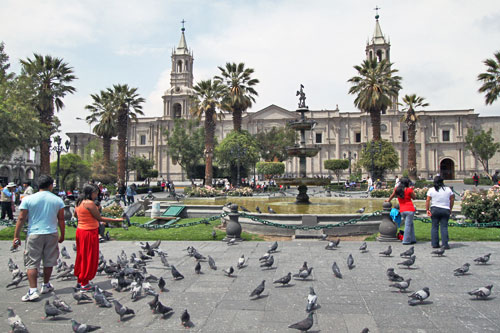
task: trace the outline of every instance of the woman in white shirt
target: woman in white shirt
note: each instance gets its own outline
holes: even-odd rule
[[[436,176],[434,179],[434,186],[428,190],[427,194],[426,205],[427,215],[431,217],[432,222],[431,237],[431,244],[433,248],[439,248],[439,227],[441,230],[441,237],[442,245],[445,249],[449,249],[448,238],[448,222],[454,202],[454,195],[452,190],[444,185],[444,179],[440,176]]]

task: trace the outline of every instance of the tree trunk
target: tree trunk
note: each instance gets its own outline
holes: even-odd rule
[[[111,157],[110,159],[111,151],[111,138],[106,136],[102,138],[103,142],[103,163],[105,168],[107,168],[110,164]]]
[[[48,130],[47,137],[42,139],[40,143],[40,174],[50,175],[50,136],[52,135],[54,106],[52,99],[46,104],[46,108],[39,110],[40,121],[46,128]]]
[[[233,119],[233,127],[234,131],[238,131],[239,132],[241,131],[242,121],[242,110],[237,107],[235,108],[234,108],[232,113]]]
[[[206,162],[205,169],[205,186],[212,186],[213,172],[213,162],[214,146],[215,124],[214,117],[215,113],[214,109],[208,109],[205,114],[205,164]]]
[[[43,174],[50,175],[50,144],[49,146],[50,139],[43,139],[40,143],[40,174]]]
[[[118,119],[118,153],[117,170],[117,174],[119,181],[125,183],[125,171],[126,155],[127,133],[128,117],[126,109],[120,109]]]
[[[408,122],[408,139],[409,143],[408,150],[408,170],[409,176],[412,181],[415,181],[417,178],[417,172],[416,149],[416,144],[415,140],[416,136],[416,123],[414,122]]]
[[[381,124],[381,110],[379,109],[372,109],[371,111],[370,109],[370,114],[372,129],[372,140],[375,141],[380,141],[381,139],[381,128],[380,130]]]

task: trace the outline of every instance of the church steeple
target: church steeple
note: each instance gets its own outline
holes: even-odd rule
[[[370,41],[371,42],[367,42],[366,51],[366,55],[367,59],[375,59],[375,58],[379,61],[385,59],[390,62],[390,43],[386,39],[382,32],[379,21],[379,17],[378,10],[381,8],[375,7],[376,13],[375,17],[376,21],[375,26],[374,33]]]

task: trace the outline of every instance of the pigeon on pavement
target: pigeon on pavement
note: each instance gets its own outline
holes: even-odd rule
[[[74,288],[73,287],[74,291],[72,294],[73,298],[77,301],[77,304],[80,304],[81,301],[91,301],[91,297],[86,294],[81,292],[76,288]]]
[[[367,243],[365,242],[363,242],[359,249],[362,253],[367,251]]]
[[[201,272],[201,265],[199,261],[198,261],[195,267],[195,272],[196,274],[200,274]]]
[[[313,287],[308,288],[310,289],[309,294],[307,298],[308,302],[306,309],[306,312],[310,312],[314,310],[316,306],[317,298],[318,298],[313,288]]]
[[[56,306],[51,305],[49,300],[46,300],[44,307],[45,312],[46,316],[42,319],[45,319],[49,317],[53,317],[51,318],[53,319],[57,316],[63,313],[62,311],[55,307]]]
[[[476,296],[476,299],[482,298],[480,299],[485,299],[491,294],[491,290],[493,286],[494,285],[487,285],[489,286],[482,287],[469,292],[467,293],[472,296],[472,295]]]
[[[250,295],[250,297],[258,296],[255,298],[260,298],[261,295],[265,288],[265,280],[263,280],[252,292]]]
[[[120,316],[119,321],[121,321],[122,320],[124,316],[131,314],[131,315],[135,315],[135,314],[134,310],[122,305],[118,300],[113,300],[114,308],[115,308],[115,312]]]
[[[365,212],[365,208],[367,207],[363,207],[357,211],[357,213],[362,214]]]
[[[321,240],[323,240],[323,241],[327,239],[328,235],[326,234],[322,234],[321,236]]]
[[[491,253],[489,253],[485,255],[477,258],[473,260],[478,264],[486,264],[490,259]]]
[[[174,265],[171,265],[171,273],[174,279],[175,280],[179,280],[184,278],[184,276],[176,269]]]
[[[56,292],[52,292],[51,294],[54,298],[52,302],[53,305],[62,311],[67,312],[72,312],[72,310],[70,306],[63,300],[58,297],[55,293]]]
[[[378,253],[381,254],[385,256],[390,256],[392,253],[392,247],[390,244],[387,249],[384,251]]]
[[[227,269],[224,269],[223,271],[226,276],[231,277],[234,272],[234,270],[233,266],[231,266]]]
[[[350,270],[355,267],[354,262],[354,258],[353,260],[352,254],[349,254],[348,258],[347,259],[347,265]]]
[[[443,247],[440,248],[431,252],[431,254],[434,254],[438,256],[443,256],[445,252],[445,248]]]
[[[169,307],[164,305],[160,302],[158,301],[156,304],[155,309],[154,307],[154,312],[162,315],[163,319],[170,311],[174,310],[173,309]]]
[[[65,246],[63,246],[60,252],[62,257],[65,259],[71,259],[71,258]]]
[[[274,257],[271,255],[268,260],[267,260],[263,263],[259,266],[261,267],[264,267],[268,269],[270,269],[274,263]]]
[[[338,278],[342,279],[342,275],[338,266],[335,261],[334,261],[332,265],[332,270],[335,276]]]
[[[394,272],[394,268],[388,268],[386,273],[389,280],[395,282],[401,282],[405,279],[403,277]]]
[[[405,251],[400,254],[401,257],[411,257],[414,253],[414,246],[412,246],[407,250]]]
[[[430,292],[428,287],[424,287],[423,289],[419,290],[408,296],[410,299],[408,300],[408,304],[412,306],[421,303],[430,296]]]
[[[406,280],[401,282],[397,282],[388,286],[393,287],[399,289],[400,293],[401,291],[405,291],[409,286],[411,281],[411,278],[410,278]]]
[[[454,275],[457,276],[465,275],[469,270],[470,265],[469,263],[465,263],[465,264],[458,268],[454,270]]]
[[[216,231],[214,230],[212,230],[212,237],[214,241],[217,237]]]
[[[302,332],[307,332],[313,325],[314,324],[313,317],[314,312],[310,312],[307,318],[301,321],[294,324],[288,326],[288,328],[296,329]]]
[[[270,256],[270,252],[268,252],[270,251],[266,252],[263,256],[259,258],[259,261],[266,261],[268,260]]]
[[[239,206],[243,212],[251,212],[249,210],[242,205]]]
[[[276,210],[275,212],[269,205],[268,208],[267,207],[269,213],[274,214],[276,214]]]
[[[278,248],[278,244],[276,240],[269,248],[268,252],[270,253],[275,252],[276,252],[277,248]]]
[[[402,262],[398,263],[398,265],[402,265],[408,267],[406,268],[410,268],[410,266],[411,266],[415,263],[416,257],[415,255],[412,255],[409,259],[405,260]]]
[[[102,293],[100,288],[96,288],[93,295],[95,301],[97,306],[102,307],[111,308],[112,306],[112,305],[108,300],[104,293],[103,292]]]
[[[292,275],[290,271],[288,274],[277,280],[273,282],[273,284],[278,283],[279,283],[283,286],[288,284],[291,280],[291,277]]]
[[[217,270],[217,267],[213,258],[209,255],[208,254],[208,259],[209,267],[213,270]]]
[[[185,327],[186,328],[188,328],[190,324],[190,315],[187,310],[188,309],[185,309],[182,314],[181,317],[181,325]]]
[[[307,267],[309,268],[299,271],[299,273],[297,274],[292,275],[295,277],[302,278],[300,279],[304,280],[310,276],[312,272],[313,268],[314,267]]]
[[[335,243],[336,242],[330,241],[325,247],[326,250],[334,250],[336,248]]]
[[[76,252],[77,252],[77,248],[76,243],[73,243],[72,246],[73,251]]]
[[[237,244],[236,243],[236,238],[232,238],[228,240],[227,243],[228,246],[233,245]]]
[[[256,208],[255,208],[258,213],[261,214],[262,214],[262,212],[259,207],[260,206],[256,206]]]
[[[159,295],[157,295],[159,294],[155,295],[153,300],[147,303],[149,306],[151,310],[155,311],[157,303],[159,302]]]
[[[240,269],[244,268],[245,266],[246,260],[244,255],[242,254],[240,258],[238,260],[237,268]]]
[[[21,333],[28,333],[28,330],[25,325],[22,321],[20,317],[14,313],[14,310],[10,307],[7,309],[8,315],[7,321],[12,329],[12,332]]]
[[[158,286],[160,290],[160,292],[163,292],[165,288],[166,283],[164,279],[162,278],[164,277],[160,277],[158,284]]]
[[[90,332],[100,329],[101,327],[99,326],[87,324],[82,324],[77,322],[77,321],[73,319],[71,320],[72,326],[72,328],[73,332],[77,333],[81,333]]]
[[[6,287],[7,288],[14,286],[17,288],[18,284],[22,281],[24,276],[26,276],[21,272],[19,272]]]

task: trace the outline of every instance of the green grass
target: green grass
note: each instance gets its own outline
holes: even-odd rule
[[[201,224],[189,227],[180,228],[162,229],[149,230],[144,228],[136,227],[130,227],[128,231],[121,228],[108,228],[111,238],[115,240],[121,240],[125,241],[136,240],[176,240],[181,241],[185,240],[200,241],[204,241],[213,240],[211,234],[215,227],[221,224],[220,220],[211,221],[209,225]],[[12,240],[14,233],[14,227],[9,227],[0,231],[0,240]],[[76,228],[70,227],[66,227],[65,240],[75,240]],[[259,241],[264,239],[257,235],[244,232],[243,231],[241,237],[246,240],[255,241]],[[143,224],[151,220],[147,217],[133,217],[130,221]],[[216,240],[222,240],[227,234],[219,229],[215,229],[217,234]],[[199,217],[192,219],[183,219],[177,223],[181,224],[201,220]],[[24,235],[21,236],[24,240]]]
[[[451,241],[500,241],[500,228],[486,228],[464,227],[448,227],[449,239]],[[416,239],[423,242],[431,240],[431,223],[424,223],[415,219],[414,223],[415,229]],[[366,238],[367,241],[375,241],[378,234],[374,234]]]

